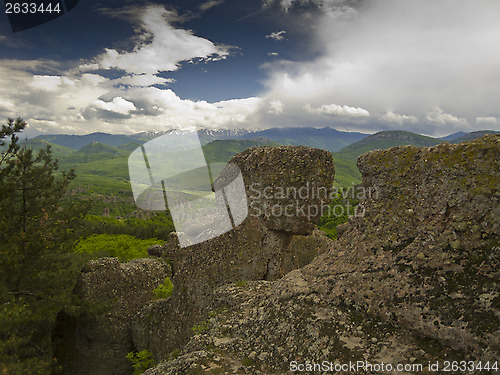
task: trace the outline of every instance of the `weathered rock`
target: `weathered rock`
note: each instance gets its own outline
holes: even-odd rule
[[[497,361],[500,355],[500,300],[498,279],[500,275],[500,193],[499,189],[500,153],[500,136],[488,136],[473,142],[452,146],[445,144],[426,149],[398,147],[361,156],[358,162],[365,186],[378,191],[364,202],[364,217],[352,218],[339,241],[327,252],[314,259],[311,264],[291,272],[276,282],[250,282],[243,286],[227,285],[217,289],[212,306],[216,314],[208,321],[205,333],[193,337],[176,360],[164,362],[144,375],[191,373],[280,374],[290,371],[290,361],[341,364],[359,361],[371,363],[423,365],[407,372],[421,374],[429,362],[448,361]],[[367,369],[358,368],[358,373],[368,373]]]
[[[209,304],[213,297],[213,291],[223,284],[232,283],[244,284],[250,280],[277,280],[289,271],[306,265],[315,257],[328,249],[332,242],[319,230],[307,236],[294,236],[290,234],[267,229],[259,218],[249,217],[238,229],[206,242],[186,248],[180,248],[175,236],[171,236],[163,250],[164,256],[171,260],[174,272],[172,279],[174,286],[173,295],[167,300],[154,301],[144,307],[134,320],[133,330],[134,341],[138,349],[149,349],[158,360],[170,352],[183,346],[193,334],[192,328],[207,318]]]
[[[335,171],[331,153],[320,149],[303,146],[285,146],[281,147],[269,147],[251,148],[233,157],[219,179],[214,182],[215,188],[226,183],[226,176],[232,177],[231,164],[237,165],[241,171],[245,183],[247,194],[249,215],[261,218],[269,229],[295,234],[310,234],[315,228],[314,223],[322,216],[321,209],[330,203],[333,181]]]
[[[90,305],[94,312],[79,317],[63,310],[59,315],[54,333],[54,347],[55,355],[64,369],[62,373],[70,375],[108,375],[117,374],[121,375],[132,374],[131,364],[126,358],[127,354],[135,349],[132,340],[131,323],[133,318],[138,312],[153,296],[153,290],[165,281],[165,278],[171,276],[170,266],[155,259],[144,259],[134,260],[127,263],[120,263],[117,258],[103,258],[88,263],[83,269],[74,292],[84,305]]]
[[[153,245],[147,248],[147,252],[149,256],[159,257],[163,255],[163,246],[156,244],[158,245]]]
[[[334,176],[332,157],[329,152],[301,146],[254,148],[237,155],[230,161],[239,167],[244,177],[249,195],[250,214],[237,228],[211,240],[184,248],[180,247],[176,236],[173,232],[162,250],[156,252],[172,261],[174,290],[172,296],[167,300],[154,302],[144,308],[134,322],[134,338],[137,348],[150,350],[156,359],[162,358],[170,352],[183,346],[193,334],[192,327],[206,319],[208,312],[207,308],[217,287],[229,283],[244,283],[250,280],[276,280],[291,270],[306,265],[317,255],[327,250],[331,241],[320,231],[313,232],[313,223],[318,217],[318,213],[305,216],[295,213],[286,216],[284,207],[301,205],[311,212],[311,208],[330,204],[330,194]],[[252,213],[252,183],[256,183],[263,192],[258,203],[282,208],[283,212],[275,217],[267,217]],[[214,184],[215,190],[232,178],[235,170],[229,165]],[[288,188],[288,193],[298,192],[296,197],[275,195],[282,189]],[[297,233],[310,235],[298,237]],[[258,187],[253,186],[254,193]]]

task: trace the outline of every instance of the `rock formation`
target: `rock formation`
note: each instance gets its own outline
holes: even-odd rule
[[[65,374],[129,375],[132,371],[124,356],[132,350],[149,350],[157,361],[182,348],[194,334],[192,328],[202,325],[207,318],[215,290],[222,285],[232,283],[243,285],[252,280],[277,280],[290,271],[304,266],[331,246],[331,241],[320,231],[315,230],[314,222],[320,217],[321,208],[329,205],[334,175],[332,156],[329,152],[304,146],[266,147],[247,150],[230,161],[240,168],[246,185],[249,215],[240,226],[214,239],[185,248],[180,247],[176,234],[172,233],[168,242],[161,248],[156,246],[148,249],[149,254],[161,257],[172,266],[173,295],[166,299],[152,300],[150,292],[166,275],[161,275],[144,285],[143,295],[131,293],[128,301],[126,288],[120,286],[122,282],[136,285],[141,276],[134,273],[127,274],[131,280],[127,281],[123,271],[117,260],[108,259],[91,263],[84,272],[76,293],[83,301],[111,303],[109,311],[97,315],[91,322],[62,313],[58,321],[56,336],[56,355],[66,369]],[[233,171],[227,169],[213,185],[223,184]],[[142,260],[146,263],[163,264],[154,260]],[[113,305],[114,298],[118,298],[121,302]],[[65,347],[74,347],[67,353]]]
[[[74,312],[62,311],[59,315],[53,336],[54,344],[54,353],[63,369],[64,375],[109,375],[114,374],[123,375],[132,373],[132,366],[125,356],[136,349],[132,341],[131,323],[133,318],[145,304],[153,298],[153,290],[165,281],[165,278],[171,276],[170,266],[158,260],[152,259],[143,259],[133,260],[127,263],[120,263],[117,258],[103,258],[89,263],[84,267],[74,292],[76,297],[93,312],[82,316]]]
[[[206,322],[205,331],[193,337],[176,358],[172,358],[147,371],[145,375],[210,373],[258,374],[287,374],[296,364],[324,364],[338,373],[349,361],[366,367],[356,367],[358,373],[369,373],[368,365],[407,365],[406,373],[421,373],[438,360],[441,371],[446,361],[471,361],[494,364],[500,358],[500,298],[499,294],[500,258],[500,136],[487,136],[475,141],[456,145],[443,144],[429,148],[397,147],[363,155],[357,160],[365,188],[375,193],[362,202],[365,214],[350,219],[339,241],[328,245],[328,249],[304,267],[290,272],[277,281],[259,281],[222,286],[216,290],[211,306],[213,314]]]
[[[291,270],[305,266],[316,256],[327,250],[331,241],[321,231],[314,231],[314,223],[319,217],[320,207],[329,205],[334,175],[332,157],[329,152],[304,146],[266,147],[250,149],[234,157],[230,162],[239,166],[246,186],[249,215],[245,221],[235,229],[211,240],[181,249],[174,232],[163,248],[163,256],[172,261],[174,290],[172,297],[168,300],[153,302],[146,306],[134,322],[134,339],[139,350],[144,349],[150,350],[156,359],[163,358],[171,352],[182,347],[193,334],[192,328],[204,321],[208,315],[208,306],[217,287],[229,283],[245,283],[251,280],[277,280]],[[233,171],[229,169],[222,172],[220,177],[214,184],[216,189]],[[158,254],[158,248],[150,250]]]

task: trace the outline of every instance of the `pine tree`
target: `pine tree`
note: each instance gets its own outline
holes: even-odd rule
[[[19,117],[16,121],[10,118],[0,131],[0,226],[0,374],[50,374],[53,364],[51,349],[51,333],[57,312],[70,303],[69,296],[75,282],[79,266],[78,257],[73,251],[73,245],[80,235],[81,221],[89,208],[86,202],[69,202],[65,197],[69,182],[75,177],[73,171],[58,173],[58,162],[53,157],[49,146],[35,154],[32,149],[20,146],[17,134],[27,126]],[[8,145],[5,138],[10,138]]]

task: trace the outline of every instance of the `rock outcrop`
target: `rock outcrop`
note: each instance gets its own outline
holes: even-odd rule
[[[136,349],[133,343],[131,325],[133,319],[143,306],[153,298],[153,290],[171,276],[170,265],[155,259],[140,259],[121,264],[117,258],[103,258],[89,263],[84,267],[74,292],[75,296],[93,312],[82,316],[74,312],[62,311],[58,317],[54,334],[54,353],[63,369],[65,375],[91,375],[132,374],[132,366],[125,356]]]
[[[326,364],[327,368],[317,369],[313,373],[353,372],[340,366],[354,362],[358,373],[370,373],[368,365],[391,364],[393,373],[397,364],[404,364],[406,373],[421,373],[438,360],[441,371],[446,361],[471,361],[494,364],[500,358],[500,297],[499,293],[500,259],[500,136],[488,136],[472,142],[456,145],[443,144],[429,148],[399,147],[363,155],[357,160],[365,187],[373,193],[363,203],[364,215],[351,218],[340,239],[306,266],[290,272],[277,281],[256,281],[241,285],[226,285],[217,289],[211,306],[214,314],[206,321],[204,332],[193,337],[177,357],[146,371],[145,375],[212,373],[256,374],[287,373],[297,364]]]
[[[249,214],[262,220],[268,229],[295,234],[306,235],[312,233],[315,228],[314,223],[322,216],[321,209],[329,204],[333,178],[335,171],[331,154],[324,150],[303,146],[284,146],[282,147],[269,147],[251,148],[233,157],[219,179],[214,185],[224,184],[225,176],[231,175],[231,164],[237,165],[242,173],[247,193]]]
[[[215,290],[222,285],[233,283],[243,285],[252,280],[277,280],[290,271],[304,266],[317,256],[330,248],[331,242],[323,232],[314,229],[314,222],[321,216],[321,209],[330,203],[334,174],[332,155],[326,151],[300,146],[254,148],[236,156],[231,162],[239,166],[246,186],[249,215],[237,228],[211,240],[184,248],[180,247],[176,233],[172,233],[168,242],[162,247],[155,246],[148,249],[150,255],[163,258],[163,263],[158,260],[147,259],[120,265],[116,259],[105,259],[93,262],[84,269],[75,294],[86,303],[106,304],[109,310],[98,313],[90,319],[61,312],[55,337],[56,355],[65,369],[65,374],[131,375],[131,367],[125,357],[132,350],[149,350],[157,361],[182,348],[196,332],[203,328]],[[172,295],[167,299],[151,300],[151,291],[169,275],[174,286]],[[228,168],[214,184],[215,189],[235,171]],[[140,270],[155,268],[157,273],[126,271],[133,265],[141,265]],[[163,270],[164,264],[171,264],[172,272]]]
[[[152,302],[143,309],[134,322],[134,338],[138,349],[149,349],[156,359],[164,358],[168,353],[181,348],[193,334],[192,328],[203,322],[208,316],[208,307],[215,289],[227,283],[245,283],[252,280],[277,280],[291,270],[305,266],[315,257],[326,250],[331,242],[323,233],[313,229],[322,207],[329,206],[334,174],[332,157],[329,152],[304,146],[288,146],[284,147],[265,147],[249,149],[233,158],[214,185],[224,184],[224,179],[232,177],[231,162],[240,168],[246,186],[249,215],[242,224],[235,229],[211,240],[185,248],[180,247],[174,232],[162,250],[152,248],[150,253],[161,254],[172,262],[174,291],[170,300]]]

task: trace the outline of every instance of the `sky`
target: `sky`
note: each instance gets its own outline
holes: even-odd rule
[[[56,19],[33,28],[13,33],[2,3],[0,18],[0,121],[19,116],[29,123],[28,135],[47,134],[85,134],[97,131],[122,134],[192,127],[216,128],[331,127],[344,131],[374,132],[400,129],[433,136],[443,136],[459,131],[500,130],[500,1],[496,0],[175,0],[168,1],[118,0],[81,0],[71,11]]]

